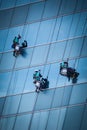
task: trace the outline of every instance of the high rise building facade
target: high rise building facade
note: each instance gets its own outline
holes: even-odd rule
[[[0,130],[87,130],[87,0],[0,0]],[[62,76],[59,74],[60,66],[60,62],[68,60],[69,66],[76,69],[79,74],[78,79],[76,83],[72,83],[72,80],[68,81],[67,77]],[[48,75],[49,84],[49,88],[42,91],[38,93],[35,92],[35,86],[33,83],[33,74],[35,69],[40,69],[43,76],[45,79]],[[20,45],[25,39],[28,43],[28,47],[25,48],[26,54],[22,56],[21,54],[16,57],[13,56],[13,51],[12,46],[14,37],[19,35],[17,34],[21,34]]]

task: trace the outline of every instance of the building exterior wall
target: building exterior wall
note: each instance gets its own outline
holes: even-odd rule
[[[87,0],[9,0],[0,0],[0,130],[87,130]],[[68,81],[67,77],[64,77],[59,74],[60,63],[67,60],[68,58],[69,66],[75,68],[80,74],[77,83],[73,84],[72,81]],[[37,93],[35,91],[35,87],[33,83],[33,74],[35,69],[40,69],[42,74],[45,79],[48,75],[49,84],[49,88],[41,92]],[[19,34],[21,35],[20,44],[26,39],[28,43],[28,46],[25,50],[27,54],[24,56],[19,55],[16,59],[13,55],[13,50],[11,47],[14,37]]]

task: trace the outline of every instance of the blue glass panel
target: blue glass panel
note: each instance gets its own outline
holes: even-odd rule
[[[45,1],[43,0],[30,0],[31,3],[34,2]]]
[[[49,117],[47,126],[46,130],[56,130],[57,129],[57,125],[59,117],[59,110],[53,110],[49,112]]]
[[[77,4],[76,11],[81,10],[84,2],[84,0],[79,0]]]
[[[39,69],[41,70],[41,74],[43,75],[42,71],[43,73],[43,66],[37,66],[39,67],[31,68],[30,67],[27,77],[25,84],[24,92],[29,92],[27,91],[35,90],[36,89],[34,84],[33,83],[33,74],[36,69],[40,70]]]
[[[4,51],[3,50],[7,39],[8,29],[4,29],[6,30],[0,30],[0,43],[1,41],[0,48],[0,52]]]
[[[30,123],[31,118],[31,114],[26,114],[28,115],[23,115],[17,116],[17,118],[15,124],[14,130],[20,130],[18,129],[23,130],[28,130],[28,126]]]
[[[19,113],[28,111],[32,111],[34,106],[36,97],[36,93],[31,93],[27,94],[24,94],[22,97],[19,110]]]
[[[21,5],[30,3],[30,0],[16,0],[16,6],[21,6]]]
[[[87,58],[83,58],[79,59],[78,63],[79,61],[78,65],[77,70],[80,74],[78,78],[78,82],[86,82],[87,80]]]
[[[43,18],[55,16],[57,15],[59,7],[60,7],[60,0],[54,0],[56,1],[52,0],[48,0],[47,2],[46,0],[46,4],[44,12]]]
[[[1,118],[0,125],[0,130],[12,130],[13,128],[14,123],[15,121],[15,117],[8,117],[6,118]]]
[[[49,45],[45,45],[47,46],[39,46],[34,48],[33,56],[31,62],[31,66],[36,65],[42,64],[45,63],[47,55],[48,49],[49,49]]]
[[[33,49],[31,48],[27,49],[24,49],[25,52],[22,57],[22,55],[19,55],[17,59],[15,64],[15,68],[24,67],[29,66],[31,60],[32,54]],[[20,62],[19,63],[19,61],[20,61]]]
[[[62,20],[62,17],[60,17],[56,19],[56,25],[55,26],[53,35],[52,40],[55,41],[57,40],[57,38],[59,31]]]
[[[76,106],[78,107],[74,107],[68,108],[68,109],[65,120],[63,128],[65,130],[79,130],[81,121],[82,121],[83,107],[84,106]],[[71,117],[72,117],[72,118],[71,119]]]
[[[77,26],[76,33],[75,31],[75,36],[80,36],[85,34],[86,33],[86,29],[87,19],[87,12],[85,12],[81,13],[81,14],[78,25]]]
[[[7,8],[11,8],[15,6],[15,0],[2,0],[1,5],[1,9]]]
[[[87,84],[82,84],[78,85],[75,85],[73,88],[71,97],[70,102],[70,104],[75,104],[85,102],[87,98]]]
[[[39,25],[40,23],[38,21],[37,23],[33,23],[28,25],[25,25],[25,33],[23,35],[23,39],[26,39],[28,43],[28,47],[29,46],[35,45],[37,37],[38,29],[39,29]]]
[[[32,21],[36,20],[41,19],[41,18],[43,11],[44,6],[44,2],[39,2],[41,3],[32,4],[30,5],[29,12],[27,19],[27,23],[28,21]]]
[[[16,114],[18,109],[20,98],[22,96],[19,95],[18,97],[17,95],[15,96],[7,97],[5,103],[3,111],[3,114],[2,115],[15,114]]]
[[[4,10],[0,11],[0,19],[1,17],[0,24],[0,28],[4,28],[9,26],[10,24],[11,17],[12,15],[13,9],[9,9],[11,10]]]
[[[57,130],[62,130],[65,119],[67,109],[65,108],[64,108],[60,110],[60,117],[59,118]]]
[[[43,44],[49,42],[50,42],[51,39],[53,35],[53,31],[55,22],[55,18],[54,20],[48,20],[41,22],[41,23],[38,35],[36,44]],[[45,32],[45,33],[44,34],[44,32]]]
[[[0,98],[0,116],[2,113],[3,107],[5,100],[5,98]]]
[[[19,26],[19,27],[10,28],[8,34],[8,35],[5,46],[4,51],[6,51],[12,49],[11,46],[13,44],[13,40],[16,35],[17,37],[19,33],[21,36],[22,32],[23,26]],[[20,41],[19,40],[19,42],[20,42]],[[23,42],[23,41],[22,40],[22,42]]]
[[[47,91],[43,90],[45,91],[39,93],[36,104],[35,109],[35,110],[46,109],[50,108],[50,106],[51,104],[54,91],[55,90],[48,90],[50,91],[46,90]]]
[[[62,40],[68,38],[69,34],[72,21],[72,15],[67,16],[63,17],[62,21],[59,32],[58,39],[58,40]],[[67,30],[67,31],[66,32],[66,30]]]
[[[84,108],[83,119],[81,123],[81,130],[86,130],[87,128],[87,105],[84,105]]]
[[[14,94],[21,93],[23,91],[25,83],[27,72],[29,70],[25,69],[21,69],[23,70],[14,71],[12,76],[11,83],[9,89],[8,94]]]
[[[12,26],[20,24],[18,25],[23,24],[24,24],[26,19],[28,8],[29,5],[25,5],[27,6],[23,6],[15,8],[13,16],[11,23],[11,27]],[[21,14],[22,14],[22,15],[21,16]]]
[[[84,44],[82,49],[81,56],[87,56],[87,37],[84,37],[84,38],[83,42],[84,40],[83,44]]]
[[[0,70],[11,69],[12,69],[15,61],[15,57],[14,59],[12,52],[8,52],[10,53],[4,53],[2,56],[0,67]],[[6,62],[7,61],[9,62]]]
[[[76,0],[71,1],[69,0],[64,1],[66,0],[62,0],[62,3],[61,8],[59,14],[66,14],[74,11],[76,3]]]
[[[87,0],[84,0],[83,3],[83,9],[87,9]]]
[[[48,62],[58,61],[58,60],[62,59],[66,45],[66,41],[62,42],[58,43],[60,42],[53,44],[51,44],[51,45],[48,57]]]
[[[73,17],[71,26],[69,34],[69,37],[74,37],[77,30],[78,25],[80,17],[80,13],[76,13],[78,14],[73,14]]]
[[[58,71],[58,63],[54,64],[52,64],[51,67],[49,66],[50,67],[49,70],[48,81],[49,79],[49,87],[51,88],[56,87],[57,81],[58,73],[57,69]]]
[[[35,113],[33,117],[32,122],[30,129],[31,130],[45,130],[45,127],[47,122],[48,112],[43,112],[39,113]]]
[[[4,73],[0,73],[0,96],[5,96],[7,92],[9,85],[11,77],[11,72],[8,72]]]
[[[72,87],[70,86],[68,87],[64,87],[56,89],[54,96],[52,107],[56,107],[68,105],[69,101],[69,99],[71,92]],[[57,101],[57,99],[58,99],[58,100]]]

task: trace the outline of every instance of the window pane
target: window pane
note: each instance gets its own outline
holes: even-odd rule
[[[10,53],[4,53],[2,56],[0,67],[1,72],[3,70],[9,69],[12,69],[15,61],[15,57],[14,59],[12,52],[8,52]]]
[[[69,0],[64,1],[66,0],[62,0],[62,4],[61,7],[59,15],[60,14],[66,14],[74,11],[76,3],[76,0],[71,1]]]
[[[48,62],[58,61],[58,60],[62,59],[64,52],[66,44],[66,42],[59,42],[61,43],[57,42],[59,43],[51,44],[51,45],[48,58]]]
[[[84,112],[83,119],[81,123],[82,123],[81,126],[81,130],[86,130],[87,128],[87,103],[84,107]]]
[[[58,39],[59,40],[67,39],[68,38],[71,25],[72,19],[72,15],[67,16],[63,17],[61,25],[59,32]],[[67,30],[67,31],[66,32],[66,30]]]
[[[30,93],[28,94],[24,94],[22,97],[20,106],[19,111],[19,113],[28,111],[32,111],[35,103],[36,97],[36,93]]]
[[[38,21],[37,23],[33,23],[31,24],[25,25],[25,33],[23,35],[23,39],[26,39],[28,43],[28,46],[32,46],[36,44],[37,35],[39,27],[39,23],[40,24]]]
[[[39,2],[41,3],[32,4],[30,5],[29,12],[27,19],[27,22],[41,19],[42,14],[44,6],[44,2]]]
[[[86,102],[87,94],[87,84],[82,84],[78,85],[75,85],[73,88],[71,97],[70,102],[70,104],[73,104]]]
[[[12,15],[13,9],[9,9],[11,10],[4,10],[0,11],[0,19],[1,17],[0,24],[0,28],[4,28],[9,26],[10,24],[11,17]]]
[[[3,106],[5,101],[5,98],[0,98],[0,115],[2,115]]]
[[[14,7],[15,3],[15,0],[2,0],[1,5],[1,9],[7,8],[11,8]]]
[[[24,67],[29,66],[31,60],[33,49],[31,48],[26,49],[25,47],[23,55],[19,55],[17,59],[15,64],[15,68]],[[19,61],[20,61],[20,62],[19,63]]]
[[[5,103],[3,111],[3,114],[2,115],[15,114],[17,113],[20,99],[21,96],[16,96],[18,95],[15,96],[7,97]]]
[[[51,38],[53,34],[54,25],[55,23],[55,19],[53,20],[48,20],[41,22],[41,23],[38,35],[36,44],[43,44],[49,42],[50,42]],[[44,34],[44,32],[45,32],[45,33]]]
[[[63,129],[66,130],[79,130],[81,121],[82,121],[83,107],[84,106],[76,106],[78,107],[74,107],[68,108],[68,109],[65,120]],[[72,117],[72,118],[71,119],[71,117]]]
[[[57,83],[58,71],[57,72],[58,68],[58,63],[54,64],[50,65],[52,66],[48,66],[50,67],[49,70],[48,75],[49,73],[48,77],[49,83],[49,87],[51,88],[56,87]]]
[[[32,56],[31,66],[36,65],[43,64],[45,61],[47,56],[48,48],[49,50],[49,45],[45,45],[47,46],[39,46],[34,48],[33,57]]]
[[[32,123],[30,129],[31,130],[45,130],[46,125],[48,116],[48,112],[43,112],[39,113],[35,113],[33,117]]]
[[[87,58],[82,58],[77,61],[79,62],[78,65],[77,69],[80,74],[78,80],[78,82],[86,82],[87,80]]]
[[[56,1],[52,0],[48,0],[47,2],[46,0],[46,4],[43,17],[44,18],[48,17],[47,18],[49,17],[56,16],[60,5],[60,0],[54,0]]]
[[[6,96],[8,89],[11,77],[11,72],[7,72],[5,73],[0,73],[0,96]]]
[[[24,6],[23,6],[15,8],[14,15],[13,13],[13,18],[11,23],[11,27],[12,26],[20,24],[24,24],[25,22],[28,9],[28,5]],[[22,14],[22,15],[21,16],[21,14]]]
[[[30,0],[16,0],[16,6],[21,6],[21,5],[30,3]]]
[[[59,107],[63,106],[68,105],[69,101],[69,99],[71,92],[72,87],[70,86],[68,87],[64,87],[56,89],[54,96],[53,103],[52,102],[52,107],[55,107],[53,108],[57,107],[61,106]],[[58,99],[58,100],[57,101],[57,99]]]
[[[13,128],[14,123],[15,121],[15,117],[8,117],[6,118],[1,118],[0,125],[0,130],[12,130]]]
[[[14,71],[12,77],[10,86],[8,92],[8,94],[14,94],[21,93],[23,91],[25,83],[27,72],[29,70],[25,69],[21,69],[23,70]]]
[[[47,91],[43,90],[45,91],[41,93],[39,93],[38,98],[36,103],[35,110],[46,109],[50,108],[50,106],[51,104],[54,91],[55,90],[48,90],[50,91],[45,90]]]
[[[0,30],[0,43],[1,41],[0,48],[0,52],[2,52],[5,46],[6,41],[7,39],[8,29],[4,29],[6,30]]]
[[[53,110],[49,112],[49,116],[48,120],[47,129],[45,130],[56,130],[57,129],[57,125],[59,118],[59,110]]]
[[[82,50],[81,56],[87,56],[87,37],[84,37],[84,41],[83,39],[84,43],[82,44],[84,44]]]
[[[31,118],[31,114],[27,115],[25,115],[17,116],[17,117],[15,125],[14,130],[20,130],[18,129],[23,130],[28,130],[28,126],[30,123]]]

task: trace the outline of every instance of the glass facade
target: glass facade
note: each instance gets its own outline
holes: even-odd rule
[[[87,0],[0,0],[0,54],[0,130],[87,130]],[[67,77],[62,76],[59,74],[60,64],[62,61],[66,61],[68,59],[69,66],[75,68],[80,74],[76,83],[72,83],[72,81],[68,81]],[[49,84],[49,88],[44,90],[38,93],[35,92],[35,86],[33,83],[33,74],[35,69],[40,69],[43,76],[45,79],[48,75]],[[28,43],[28,47],[25,48],[26,54],[25,56],[19,55],[16,59],[13,55],[13,50],[11,47],[14,37],[19,34],[21,35],[20,44],[26,39]]]

